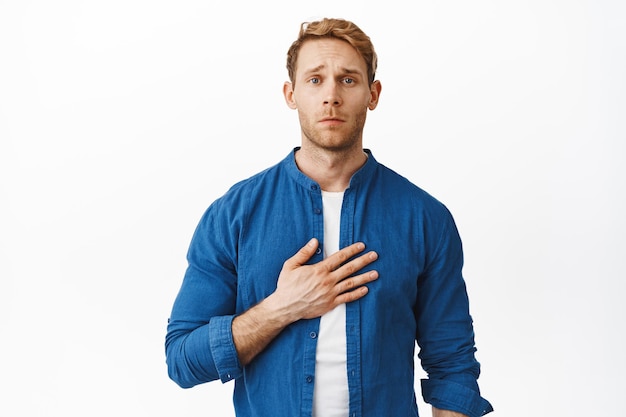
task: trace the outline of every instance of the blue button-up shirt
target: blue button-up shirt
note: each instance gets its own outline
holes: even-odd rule
[[[367,285],[370,291],[361,300],[346,304],[346,332],[347,366],[351,417],[409,417],[418,415],[414,389],[414,365],[416,341],[419,347],[419,359],[429,378],[422,381],[422,395],[426,401],[439,408],[457,411],[473,417],[481,416],[492,410],[490,404],[480,396],[477,382],[480,366],[475,357],[474,335],[465,284],[461,272],[463,260],[461,242],[452,217],[445,206],[406,179],[381,164],[367,151],[369,157],[365,165],[353,175],[343,200],[340,229],[340,248],[361,241],[379,254],[378,260],[360,272],[375,268],[379,273],[379,279]],[[274,292],[284,262],[314,236],[324,245],[321,187],[296,168],[295,148],[282,162],[236,185],[209,207],[196,229],[188,253],[189,265],[170,317],[166,339],[166,356],[170,377],[183,388],[218,379],[225,382],[235,378],[234,403],[237,415],[243,417],[282,417],[311,416],[319,319],[301,320],[288,326],[246,367],[240,365],[233,341],[231,325],[233,319]],[[309,262],[314,263],[323,260],[321,250]]]

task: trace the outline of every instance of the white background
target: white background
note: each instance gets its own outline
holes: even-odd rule
[[[384,86],[379,107],[369,115],[364,142],[380,160],[442,200],[454,213],[465,245],[467,280],[483,372],[479,384],[500,417],[623,415],[626,363],[624,352],[626,253],[626,168],[626,3],[619,1],[418,1],[408,10],[406,1],[228,2],[190,1],[6,1],[0,1],[0,414],[4,416],[153,416],[157,415],[232,416],[231,384],[211,383],[184,391],[167,378],[163,344],[167,318],[186,266],[185,255],[194,227],[207,206],[233,183],[281,160],[300,141],[296,113],[286,108],[281,94],[286,50],[297,35],[300,22],[326,16],[352,19],[372,37],[380,59],[378,77]],[[431,413],[420,403],[422,416]]]

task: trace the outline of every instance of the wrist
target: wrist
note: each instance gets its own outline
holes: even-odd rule
[[[274,323],[279,327],[283,328],[294,322],[298,321],[301,317],[282,299],[280,295],[275,292],[270,295],[261,303],[259,305],[263,310],[264,315],[268,321]]]

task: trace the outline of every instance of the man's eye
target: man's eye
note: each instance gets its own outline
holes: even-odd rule
[[[318,84],[320,81],[320,79],[316,77],[312,78],[311,78],[309,82],[313,84]]]
[[[354,83],[354,79],[350,78],[345,78],[344,81],[345,84],[352,84]]]

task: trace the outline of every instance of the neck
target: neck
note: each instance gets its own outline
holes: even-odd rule
[[[302,147],[295,155],[297,166],[301,171],[319,184],[322,190],[332,192],[341,192],[347,189],[353,174],[361,168],[367,162],[367,156],[364,151],[360,148],[352,150],[333,152],[313,148]]]

